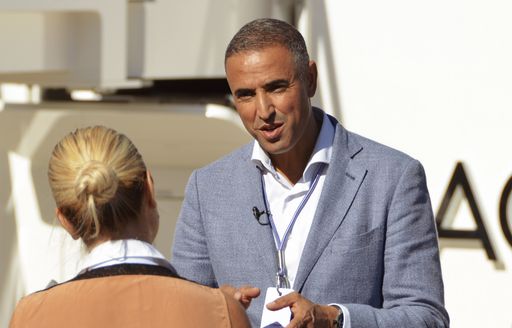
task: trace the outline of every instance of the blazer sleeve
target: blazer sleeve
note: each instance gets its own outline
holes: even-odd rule
[[[199,196],[197,181],[197,171],[194,171],[189,179],[185,192],[185,196],[176,226],[173,244],[171,263],[175,268],[180,276],[204,285],[212,287],[218,287],[211,263],[208,251]]]
[[[449,318],[444,306],[444,296],[436,228],[427,187],[425,174],[423,168],[417,160],[411,160],[400,177],[394,192],[387,217],[385,246],[384,251],[384,271],[382,289],[383,303],[380,309],[362,304],[344,304],[350,312],[351,328],[374,327],[449,327]]]

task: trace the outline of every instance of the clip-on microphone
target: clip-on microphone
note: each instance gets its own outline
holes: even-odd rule
[[[260,225],[267,225],[270,223],[262,223],[260,220],[260,216],[264,214],[270,214],[266,211],[260,211],[255,205],[252,209],[252,211],[253,215]]]

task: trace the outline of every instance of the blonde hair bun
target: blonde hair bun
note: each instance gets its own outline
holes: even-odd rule
[[[119,184],[119,180],[115,171],[110,167],[101,162],[93,160],[86,162],[77,174],[75,185],[75,191],[78,200],[86,200],[92,195],[96,205],[103,205],[113,199],[117,191]]]
[[[146,167],[139,152],[132,142],[124,135],[112,129],[101,126],[81,128],[63,137],[54,148],[49,163],[48,175],[51,189],[57,206],[75,228],[78,236],[87,242],[94,240],[102,231],[107,234],[119,231],[129,221],[138,217],[144,195],[146,176]]]

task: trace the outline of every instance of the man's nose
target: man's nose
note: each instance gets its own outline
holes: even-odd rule
[[[275,108],[272,102],[270,97],[264,93],[258,93],[256,97],[256,100],[257,114],[260,119],[264,121],[267,121],[273,117],[275,113]]]

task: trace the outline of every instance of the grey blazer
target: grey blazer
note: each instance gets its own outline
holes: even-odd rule
[[[320,304],[341,303],[349,309],[352,327],[449,327],[448,315],[444,307],[443,288],[436,232],[424,171],[419,162],[402,153],[347,131],[332,117],[328,117],[336,126],[332,160],[327,170],[325,183],[311,229],[306,242],[293,288],[312,301]],[[253,301],[247,312],[254,327],[259,327],[265,292],[268,287],[275,286],[277,258],[275,245],[270,227],[261,225],[253,218],[252,207],[264,208],[259,171],[251,160],[252,143],[195,172],[190,177],[175,233],[172,262],[180,275],[208,286],[230,284],[235,286],[252,285],[262,289],[262,295]]]

